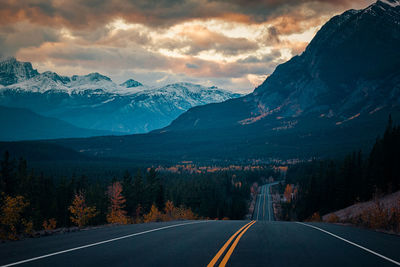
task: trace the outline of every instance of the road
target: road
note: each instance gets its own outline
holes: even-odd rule
[[[336,266],[393,266],[400,265],[400,236],[393,235],[347,226],[319,223],[277,222],[261,207],[262,212],[258,213],[259,221],[188,221],[166,222],[106,227],[39,238],[35,238],[14,242],[0,243],[0,266],[142,266]],[[268,206],[268,186],[260,194],[266,198],[260,197],[262,206]]]
[[[270,187],[279,183],[280,182],[273,182],[275,183],[271,183],[261,186],[260,189],[260,194],[257,195],[255,209],[253,215],[253,220],[262,221],[274,221],[274,216],[272,206],[271,196],[270,191]]]

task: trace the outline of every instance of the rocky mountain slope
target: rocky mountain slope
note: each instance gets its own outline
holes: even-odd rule
[[[385,108],[389,109],[400,104],[400,8],[398,0],[379,1],[363,10],[350,10],[333,18],[323,26],[302,54],[281,65],[250,95],[214,106],[206,106],[193,109],[184,114],[164,130],[177,130],[197,128],[210,128],[263,123],[280,130],[301,127],[303,118],[329,122],[330,126],[337,127],[359,117],[368,116]],[[231,106],[240,107],[241,111],[231,117],[227,119],[226,112]],[[216,115],[212,121],[208,120],[207,114],[211,111]]]
[[[109,77],[96,73],[80,76],[65,77],[53,72],[38,73],[30,63],[18,61],[14,58],[7,58],[0,62],[0,105],[11,107],[27,108],[41,115],[61,119],[78,127],[98,130],[131,133],[141,133],[167,126],[173,120],[191,107],[223,101],[240,95],[213,87],[208,87],[187,83],[178,83],[156,88],[145,86],[134,80],[130,79],[120,85],[113,82]]]

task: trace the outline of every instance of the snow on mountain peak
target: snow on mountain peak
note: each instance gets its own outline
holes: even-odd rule
[[[143,86],[143,84],[137,81],[132,79],[128,79],[128,80],[121,84],[120,85],[120,86],[128,88],[139,87],[139,86]]]
[[[41,73],[40,76],[49,78],[56,82],[60,82],[64,84],[71,82],[71,80],[70,78],[65,76],[61,76],[54,72],[48,71]]]
[[[71,77],[61,76],[54,72],[48,71],[39,74],[35,69],[34,71],[30,62],[20,62],[14,58],[7,58],[0,62],[0,85],[5,85],[0,88],[2,90],[12,89],[12,90],[42,93],[50,91],[72,94],[74,93],[107,94],[124,96],[139,95],[144,98],[156,98],[160,97],[165,98],[165,101],[189,101],[191,106],[202,104],[219,102],[241,95],[220,89],[215,86],[208,87],[196,84],[185,82],[181,82],[158,87],[152,87],[146,86],[136,80],[130,79],[119,85],[115,83],[108,77],[96,72],[85,75],[74,75]]]
[[[105,81],[112,82],[112,80],[108,77],[95,72],[96,73],[92,73],[85,75],[74,75],[71,77],[71,81],[79,84],[83,84],[87,83]]]
[[[37,70],[33,69],[30,62],[22,62],[18,61],[13,57],[8,57],[0,59],[0,84],[5,86],[9,85],[29,79],[39,74]]]

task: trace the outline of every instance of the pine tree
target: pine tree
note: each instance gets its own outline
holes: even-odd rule
[[[10,155],[8,151],[5,151],[3,160],[0,163],[0,192],[4,192],[6,194],[10,195],[15,193],[17,185],[15,180],[14,173],[14,162],[10,160]]]
[[[136,202],[135,204],[134,187],[132,177],[128,171],[126,171],[123,177],[122,185],[123,189],[122,194],[125,196],[126,200],[126,208],[127,214],[131,216],[134,215],[137,204]]]
[[[138,206],[142,207],[140,208],[142,209],[144,202],[145,187],[142,176],[140,171],[140,169],[134,177],[133,184],[132,203],[132,205],[137,209]]]

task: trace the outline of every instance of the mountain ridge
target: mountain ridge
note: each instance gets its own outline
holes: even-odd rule
[[[280,127],[287,123],[309,113],[316,113],[315,117],[322,116],[337,117],[337,123],[361,113],[368,113],[384,106],[390,106],[398,103],[400,74],[398,70],[400,69],[400,29],[399,24],[400,10],[397,6],[393,7],[379,1],[363,10],[349,10],[340,15],[334,17],[325,24],[316,35],[303,53],[278,66],[274,72],[259,86],[250,94],[226,103],[219,104],[222,110],[224,105],[233,105],[247,109],[234,119],[236,125],[254,123],[262,120]],[[203,119],[199,112],[207,113],[207,107],[200,107],[189,111],[179,117],[161,131],[172,131],[193,128],[208,128],[221,127],[225,124],[226,118],[215,113],[213,122]],[[370,38],[371,25],[379,38]],[[381,25],[389,25],[382,33]],[[340,50],[343,54],[335,54]],[[388,100],[385,96],[392,96]],[[363,108],[356,108],[357,104]],[[382,40],[387,41],[381,45]]]
[[[113,137],[99,137],[84,139],[55,140],[51,143],[71,148],[77,151],[84,150],[87,154],[105,157],[122,157],[136,159],[207,160],[213,162],[217,160],[257,161],[296,158],[305,159],[343,154],[355,149],[369,149],[386,124],[389,113],[395,121],[400,119],[400,42],[400,6],[378,2],[362,10],[350,10],[329,20],[320,30],[303,53],[278,66],[273,73],[251,94],[219,103],[205,105],[192,108],[178,117],[167,127],[144,134]]]
[[[105,131],[132,133],[142,133],[167,126],[171,121],[191,107],[211,103],[220,102],[241,95],[215,87],[208,87],[187,83],[177,83],[159,87],[152,87],[146,86],[132,79],[127,80],[119,86],[108,77],[98,73],[92,73],[85,75],[62,76],[50,71],[39,73],[33,69],[31,63],[22,63],[13,58],[9,58],[2,64],[7,66],[0,77],[7,81],[9,76],[15,76],[11,71],[16,70],[21,73],[15,83],[0,87],[0,105],[11,107],[27,108],[43,116],[54,117],[62,120],[81,128]],[[20,66],[28,71],[19,71]]]
[[[4,126],[0,132],[0,140],[4,141],[37,140],[61,138],[81,137],[85,137],[118,134],[105,131],[101,131],[79,128],[58,119],[48,117],[44,117],[24,108],[12,108],[0,106],[0,125]]]

